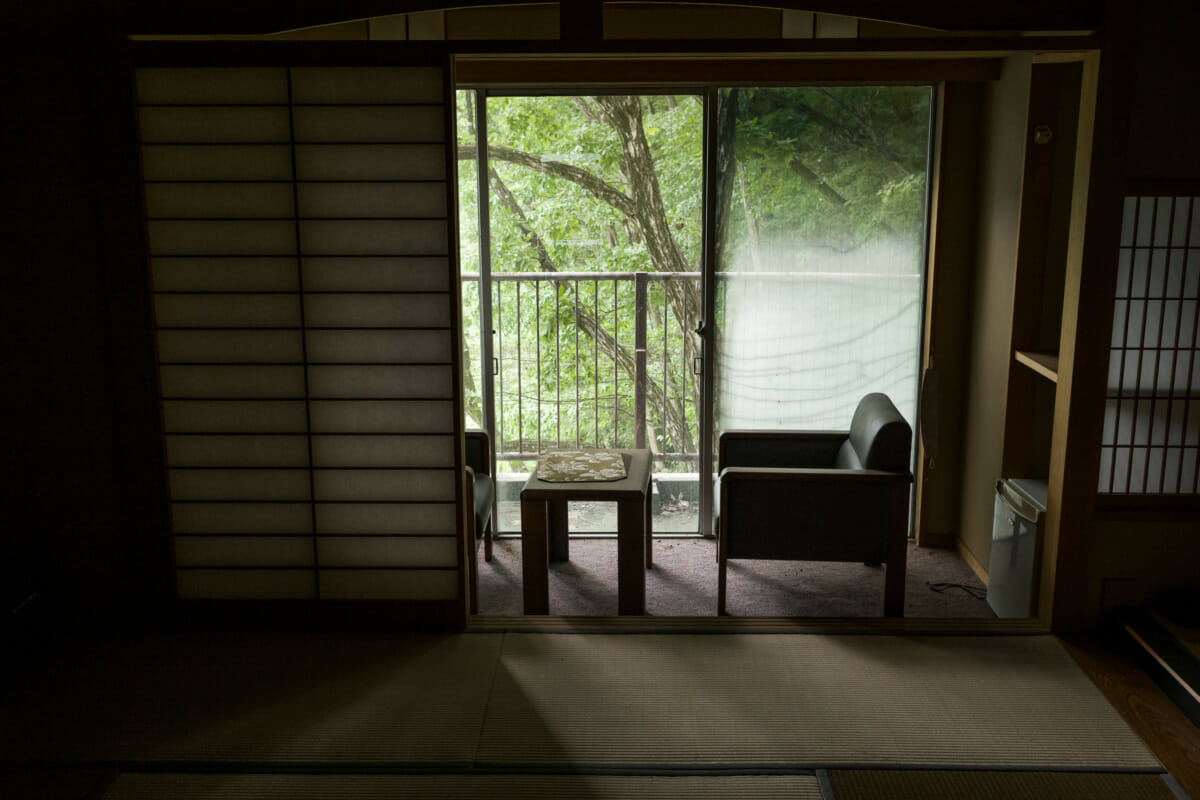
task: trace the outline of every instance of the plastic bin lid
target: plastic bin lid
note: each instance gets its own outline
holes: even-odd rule
[[[1021,478],[1010,478],[1005,481],[1019,494],[1037,507],[1039,511],[1045,513],[1048,494],[1048,486],[1047,481],[1043,479]]]

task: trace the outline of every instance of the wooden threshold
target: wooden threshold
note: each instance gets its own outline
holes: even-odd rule
[[[599,633],[646,633],[741,634],[768,633],[821,634],[934,635],[1028,635],[1048,633],[1047,629],[1036,619],[864,618],[715,617],[661,617],[549,616],[473,616],[468,621],[466,631],[477,633],[510,632]]]

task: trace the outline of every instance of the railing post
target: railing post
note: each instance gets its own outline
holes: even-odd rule
[[[649,274],[645,272],[637,272],[635,276],[635,427],[635,449],[646,449],[646,393],[647,371],[647,290]]]

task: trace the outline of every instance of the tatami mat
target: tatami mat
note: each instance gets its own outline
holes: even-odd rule
[[[235,634],[168,634],[112,642],[0,688],[0,750],[11,763],[104,766],[139,772],[442,773],[466,776],[480,771],[608,774],[781,773],[840,767],[1161,771],[1159,764],[1052,636],[899,636],[887,635],[490,633],[433,635]]]
[[[477,758],[477,764],[564,765],[790,765],[795,767],[878,766],[1159,769],[1158,762],[1052,637],[934,637],[750,635],[508,635],[504,644]]]
[[[121,641],[73,657],[2,692],[5,721],[0,726],[0,750],[12,759],[253,763],[429,763],[462,766],[472,763],[502,635],[176,634]]]
[[[816,777],[801,775],[692,776],[538,775],[418,775],[396,776],[332,775],[231,775],[127,774],[119,776],[102,800],[241,800],[278,798],[289,800],[394,800],[398,798],[436,798],[472,800],[561,800],[567,798],[627,800],[727,800],[731,798],[757,798],[785,800],[823,800]]]
[[[912,800],[916,798],[952,798],[956,800],[1180,800],[1160,775],[1078,773],[963,771],[906,771],[888,770],[866,771],[838,771],[828,773],[836,800]]]

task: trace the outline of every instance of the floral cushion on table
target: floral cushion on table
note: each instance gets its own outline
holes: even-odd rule
[[[540,456],[537,469],[537,479],[549,482],[571,482],[614,481],[626,478],[627,474],[621,453],[592,450],[562,450],[548,452]]]

